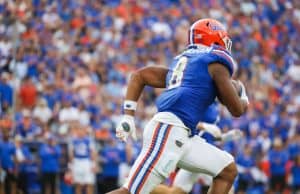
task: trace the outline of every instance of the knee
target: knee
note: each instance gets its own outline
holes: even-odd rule
[[[228,181],[233,182],[234,182],[234,181],[238,174],[237,167],[235,163],[233,162],[231,163],[227,166],[219,173],[217,177],[219,177]]]

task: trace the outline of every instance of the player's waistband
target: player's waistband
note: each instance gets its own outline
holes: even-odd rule
[[[191,134],[191,132],[190,128],[189,128],[185,125],[184,124],[176,115],[170,112],[158,112],[158,113],[154,115],[153,120],[154,120],[171,125],[179,127],[187,131],[188,131],[189,134]]]

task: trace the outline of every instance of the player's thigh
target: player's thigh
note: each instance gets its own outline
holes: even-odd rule
[[[192,172],[182,169],[180,169],[176,175],[172,186],[180,189],[186,193],[192,192],[190,191],[192,190],[194,183],[196,183],[200,174]]]
[[[186,150],[179,162],[178,166],[182,168],[193,172],[204,173],[210,175],[214,177],[218,175],[223,169],[231,163],[234,162],[234,158],[228,153],[208,143],[203,139],[198,136],[193,136],[187,143],[185,148]]]
[[[177,162],[180,159],[184,149],[182,145],[177,141],[183,141],[188,139],[188,133],[183,129],[151,120],[147,125],[144,131],[143,138],[143,146],[142,150],[130,171],[129,176],[124,185],[132,194],[140,193],[145,194],[151,192],[153,188],[164,180],[171,172],[175,170]]]

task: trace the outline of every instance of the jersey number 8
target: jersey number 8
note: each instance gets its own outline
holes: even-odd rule
[[[181,85],[182,77],[183,79],[184,70],[186,67],[188,60],[189,59],[185,56],[181,56],[173,69],[173,74],[172,72],[171,78],[168,83],[168,89],[176,88],[177,87]]]

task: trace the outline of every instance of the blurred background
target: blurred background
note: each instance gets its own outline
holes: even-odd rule
[[[182,51],[187,45],[187,34],[190,24],[200,18],[212,17],[219,20],[226,25],[233,42],[232,52],[239,65],[237,76],[246,85],[251,103],[248,113],[238,119],[233,119],[225,109],[221,108],[220,126],[226,131],[233,128],[240,128],[246,135],[240,140],[218,145],[234,155],[239,166],[239,178],[234,185],[237,193],[261,194],[266,193],[296,193],[300,188],[300,38],[300,1],[294,0],[151,0],[0,0],[0,126],[1,132],[0,155],[0,192],[7,194],[22,193],[58,193],[71,194],[75,192],[82,193],[72,174],[72,165],[75,139],[85,139],[87,143],[83,144],[91,158],[92,163],[91,180],[82,179],[88,186],[86,193],[104,193],[121,185],[140,149],[142,128],[156,111],[154,101],[160,91],[147,87],[139,103],[136,118],[140,141],[124,144],[114,138],[114,128],[122,113],[121,107],[124,93],[129,75],[135,69],[149,65],[168,65],[174,55]],[[192,192],[199,194],[201,179]]]

